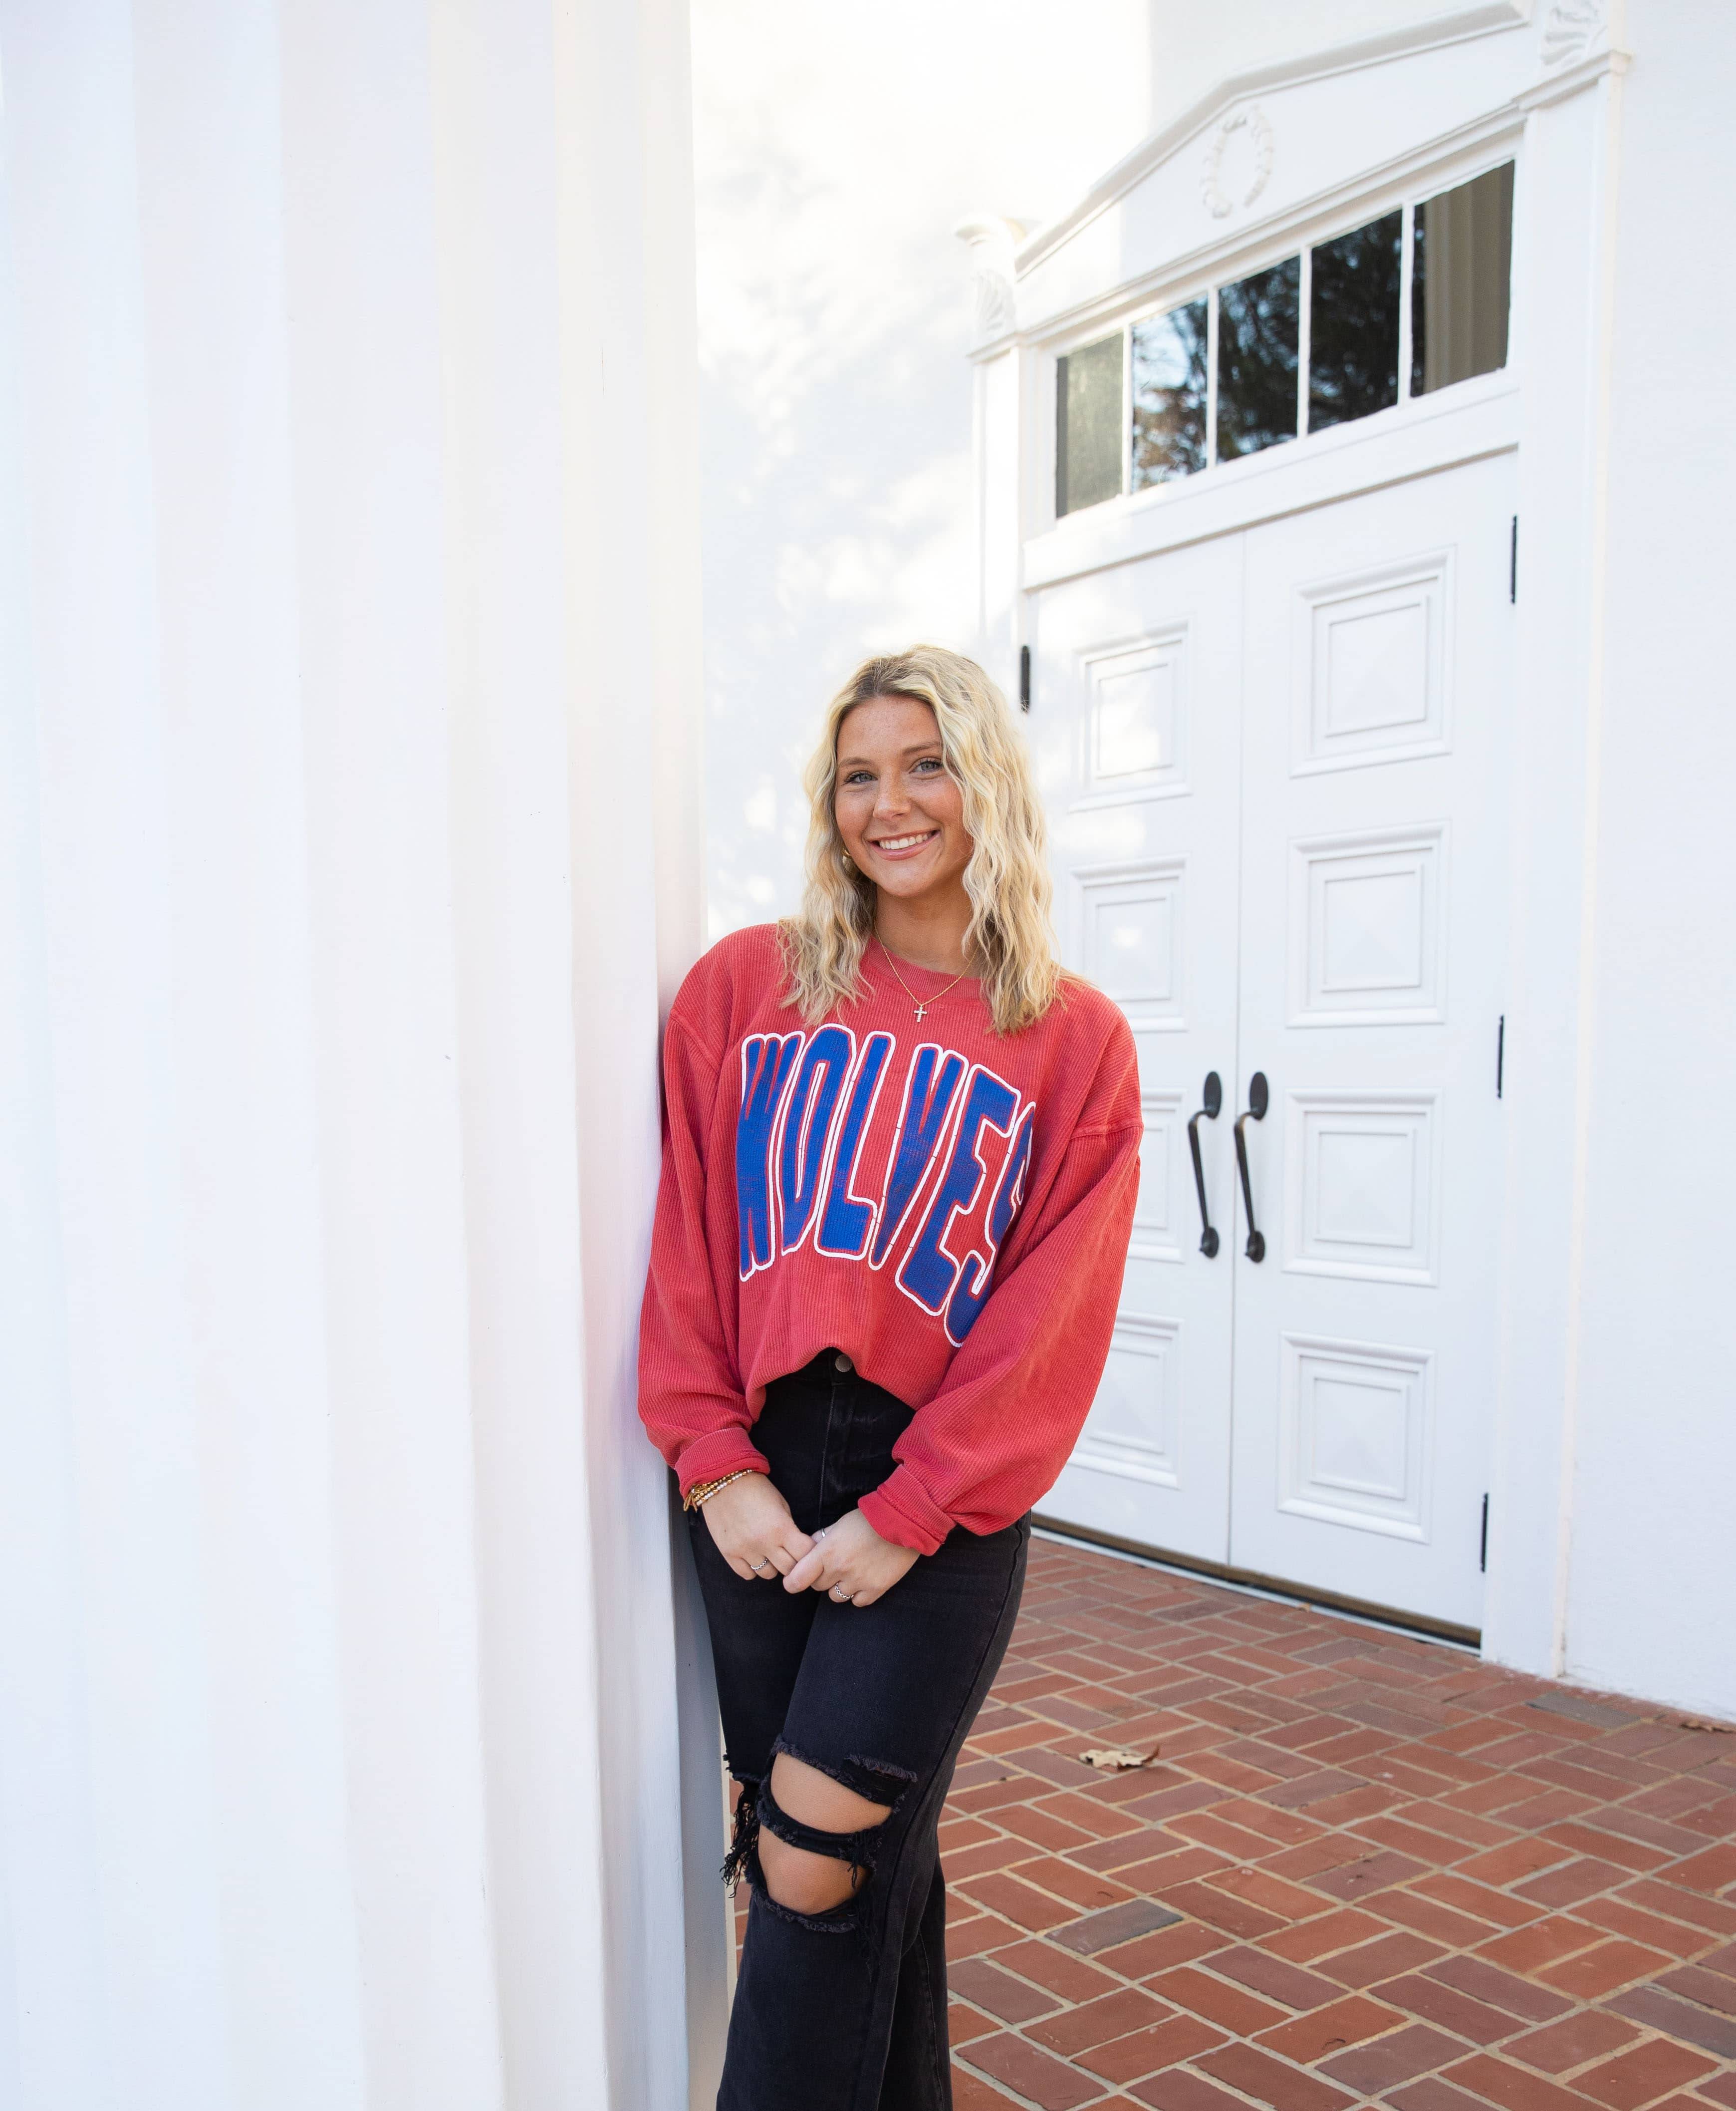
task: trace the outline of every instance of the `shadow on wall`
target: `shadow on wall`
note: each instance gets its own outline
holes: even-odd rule
[[[1100,163],[1136,139],[1145,125],[1144,0],[1104,0],[1084,32],[1045,0],[956,0],[939,9],[899,0],[870,12],[807,9],[790,0],[695,0],[695,39],[707,626],[709,883],[713,935],[785,912],[796,899],[806,818],[797,778],[825,701],[863,656],[927,638],[970,648],[977,620],[967,259],[951,229],[983,204],[1034,218],[1060,210]],[[1056,120],[1095,100],[1095,125]],[[1131,69],[1109,63],[1116,49],[1138,56]]]
[[[926,340],[941,385],[909,386],[891,372],[896,347],[871,341],[836,369],[821,401],[786,404],[764,419],[718,375],[708,375],[702,391],[709,473],[725,486],[747,532],[718,538],[706,556],[706,602],[725,613],[707,641],[709,889],[712,936],[783,913],[794,903],[808,819],[799,779],[824,702],[860,657],[926,636],[969,642],[975,588],[971,490],[969,376],[953,342],[935,343]],[[950,388],[942,365],[949,354],[960,371]]]

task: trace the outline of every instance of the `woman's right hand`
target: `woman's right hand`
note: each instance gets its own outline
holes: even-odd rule
[[[701,1505],[701,1514],[716,1546],[737,1574],[749,1580],[777,1582],[811,1550],[814,1541],[795,1525],[785,1498],[766,1475],[755,1472],[727,1485]]]

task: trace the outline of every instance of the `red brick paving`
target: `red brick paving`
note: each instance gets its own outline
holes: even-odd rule
[[[961,1762],[942,1836],[950,1895],[956,2111],[1340,2111],[1358,2104],[1431,2111],[1736,2111],[1736,1738],[1645,1705],[1523,1679],[1453,1650],[1076,1549],[1040,1541],[1013,1646]],[[1083,1751],[1104,1744],[1158,1752],[1148,1768],[1117,1777],[1082,1764]]]

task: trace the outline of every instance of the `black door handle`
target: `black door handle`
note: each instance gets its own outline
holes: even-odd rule
[[[1235,1142],[1241,1187],[1249,1228],[1244,1252],[1251,1262],[1262,1261],[1266,1249],[1264,1237],[1255,1224],[1244,1127],[1249,1119],[1264,1120],[1269,1105],[1268,1083],[1264,1073],[1256,1071],[1250,1080],[1249,1107],[1235,1122]]]
[[[1197,1124],[1202,1117],[1216,1120],[1222,1105],[1222,1082],[1217,1071],[1208,1072],[1203,1083],[1203,1105],[1189,1120],[1187,1128],[1202,1227],[1200,1251],[1208,1257],[1215,1257],[1219,1249],[1220,1237],[1209,1219]]]

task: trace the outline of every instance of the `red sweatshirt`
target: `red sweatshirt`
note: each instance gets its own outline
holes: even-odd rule
[[[812,1028],[782,1001],[788,987],[775,926],[746,929],[715,945],[688,975],[671,1010],[665,1042],[664,1160],[640,1340],[640,1414],[683,1487],[744,1468],[768,1470],[750,1436],[769,1383],[833,1346],[848,1353],[860,1373],[917,1410],[895,1450],[895,1471],[860,1506],[882,1537],[931,1554],[955,1523],[983,1534],[1017,1520],[1052,1486],[1073,1446],[1099,1380],[1109,1345],[1135,1198],[1142,1121],[1132,1036],[1119,1009],[1089,985],[1069,981],[1045,1019],[1013,1037],[998,1036],[975,980],[959,981],[898,962],[916,1001],[933,1000],[922,1020],[874,942],[863,962],[862,994]]]

